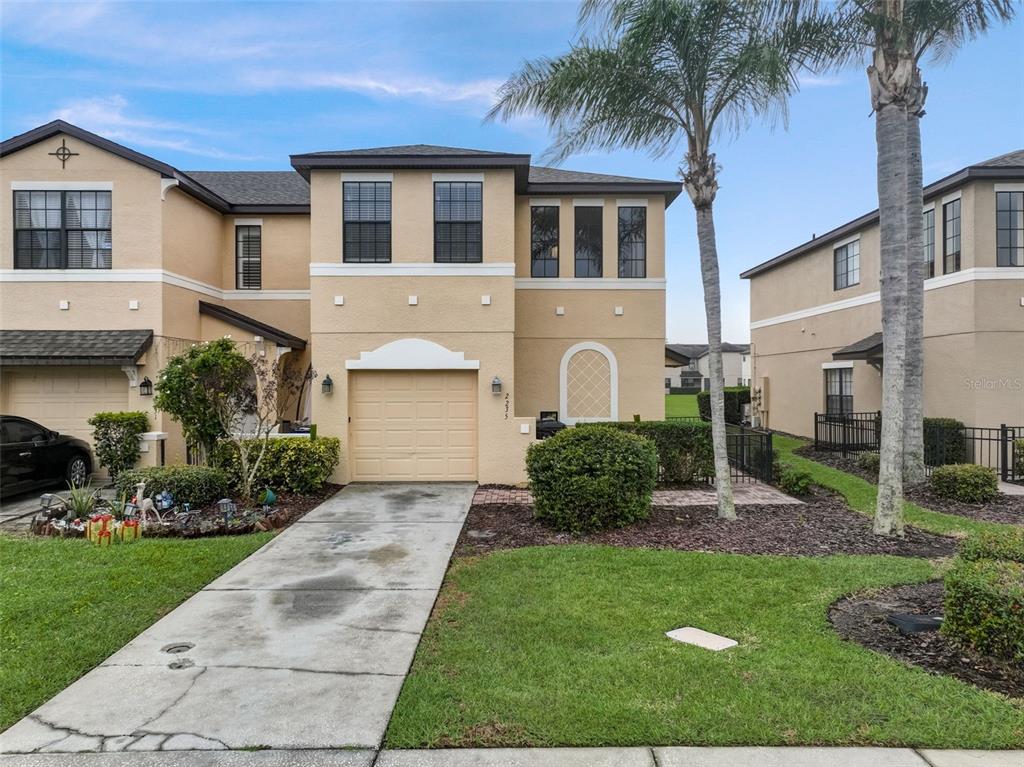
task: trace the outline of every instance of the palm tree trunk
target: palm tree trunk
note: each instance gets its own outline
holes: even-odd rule
[[[925,482],[923,422],[923,373],[924,283],[926,272],[923,250],[922,188],[923,181],[920,122],[926,92],[917,72],[915,92],[920,95],[908,106],[906,130],[907,154],[907,257],[908,261],[906,358],[904,396],[904,483],[910,487]]]
[[[903,510],[902,497],[904,394],[907,328],[907,138],[906,109],[901,103],[881,102],[876,111],[877,175],[880,229],[880,277],[883,343],[882,414],[878,492],[874,524],[875,534],[903,536]]]
[[[703,285],[709,348],[709,360],[711,417],[715,472],[715,483],[718,505],[718,517],[726,519],[736,519],[726,442],[727,438],[724,411],[724,373],[721,350],[721,305],[719,272],[712,202],[695,207],[699,250]]]

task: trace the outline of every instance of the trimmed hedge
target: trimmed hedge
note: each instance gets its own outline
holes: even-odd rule
[[[526,453],[526,467],[534,500],[534,517],[557,529],[576,533],[623,526],[647,517],[658,472],[658,456],[656,446],[649,440],[618,428],[589,425],[585,428],[566,429],[545,440],[532,443]]]
[[[923,418],[924,460],[927,466],[937,466],[964,463],[967,458],[967,447],[963,422],[950,418]]]
[[[311,439],[295,437],[270,439],[253,484],[253,491],[266,488],[297,493],[309,493],[319,489],[329,478],[339,460],[341,441],[337,438],[325,438]],[[223,440],[218,444],[210,457],[211,464],[226,471],[236,490],[239,484],[239,463],[237,447],[231,442]]]
[[[856,460],[858,465],[863,471],[877,475],[880,468],[880,454],[873,452],[863,452],[858,454]]]
[[[959,559],[945,576],[945,600],[942,633],[978,652],[1016,662],[1024,661],[1024,564],[1014,561],[985,558],[973,560]]]
[[[116,486],[119,493],[129,498],[134,495],[136,485],[140,482],[146,482],[145,497],[154,497],[165,490],[169,491],[176,503],[188,503],[194,506],[203,506],[226,497],[229,492],[229,478],[225,472],[214,467],[177,465],[130,470],[122,473],[116,478]]]
[[[955,464],[934,468],[929,481],[932,489],[937,495],[967,503],[979,503],[994,499],[998,494],[998,478],[995,470],[973,464]]]
[[[112,478],[133,467],[141,455],[139,436],[149,430],[149,418],[145,412],[129,411],[127,412],[98,412],[88,419],[88,424],[93,427],[93,448],[100,465],[106,467]]]
[[[972,561],[983,559],[999,559],[1013,561],[1024,564],[1024,527],[1016,527],[991,531],[987,530],[973,534],[965,540],[961,547],[959,554],[961,559]]]
[[[596,424],[581,424],[575,428],[610,427],[646,438],[654,444],[658,454],[658,478],[660,482],[671,484],[687,484],[701,481],[714,475],[714,458],[710,424],[693,421],[640,421],[636,422],[616,422]]]
[[[750,387],[744,386],[736,386],[734,387],[725,387],[723,392],[725,412],[725,419],[726,423],[742,424],[743,406],[750,403]],[[697,394],[697,401],[700,417],[705,421],[711,421],[710,391],[703,391]]]
[[[1013,444],[1014,457],[1013,462],[1013,469],[1014,475],[1017,480],[1024,480],[1024,439],[1016,439]]]

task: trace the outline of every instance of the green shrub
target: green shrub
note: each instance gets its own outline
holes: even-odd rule
[[[701,481],[714,475],[714,458],[710,424],[693,421],[640,421],[593,424],[581,424],[584,428],[611,427],[646,438],[654,444],[658,454],[659,481],[672,484],[686,484]]]
[[[800,496],[806,495],[810,492],[813,482],[812,475],[807,471],[785,463],[779,464],[778,483],[779,488],[789,495]]]
[[[750,403],[750,388],[746,386],[738,386],[734,387],[725,387],[723,394],[724,399],[725,419],[726,423],[741,424],[743,419],[743,406]],[[702,391],[697,394],[697,401],[700,417],[705,421],[711,421],[710,391]]]
[[[526,454],[526,466],[534,501],[535,517],[559,530],[581,532],[626,525],[647,517],[658,470],[658,454],[655,445],[648,439],[608,426],[565,429],[551,438],[531,444]]]
[[[253,483],[254,490],[269,488],[278,491],[309,493],[320,489],[330,476],[339,461],[340,451],[340,440],[336,438],[309,439],[301,437],[283,437],[269,440],[257,474]],[[210,457],[211,464],[225,470],[231,478],[233,487],[238,488],[240,467],[237,448],[232,442],[220,441]]]
[[[1014,477],[1019,481],[1024,479],[1024,439],[1018,439],[1014,441],[1012,448],[1014,453],[1013,464]]]
[[[88,420],[88,424],[93,427],[93,448],[100,464],[106,467],[112,478],[116,478],[120,473],[133,467],[141,455],[139,440],[139,436],[149,430],[149,419],[145,412],[101,412],[95,414]]]
[[[964,463],[967,458],[967,448],[963,422],[950,418],[923,418],[923,429],[925,464],[929,466],[938,466],[952,464]]]
[[[937,495],[967,503],[979,503],[994,499],[998,494],[998,478],[995,470],[973,464],[955,464],[935,468],[930,478],[931,488]]]
[[[880,457],[878,453],[870,452],[858,453],[857,460],[857,465],[865,472],[877,475],[880,467]]]
[[[961,547],[959,556],[965,560],[973,561],[981,559],[999,559],[1024,563],[1024,527],[1012,527],[1007,526],[1006,529],[992,530],[986,530],[973,534],[965,540]]]
[[[945,601],[942,633],[981,653],[1016,662],[1024,661],[1024,563],[994,559],[958,559],[945,576]]]
[[[188,503],[194,506],[202,506],[216,501],[227,496],[229,492],[229,476],[223,471],[214,467],[177,465],[130,470],[119,475],[116,481],[117,491],[127,497],[134,495],[136,485],[140,482],[146,482],[145,497],[154,497],[165,490],[170,492],[176,503]]]

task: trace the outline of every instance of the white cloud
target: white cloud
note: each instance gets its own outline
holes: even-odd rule
[[[339,90],[379,97],[402,99],[410,98],[447,102],[473,102],[492,103],[497,89],[503,81],[498,79],[483,79],[452,82],[439,79],[411,77],[398,74],[372,74],[356,72],[304,71],[272,70],[248,72],[244,78],[244,85],[254,90],[321,89]]]
[[[844,84],[843,78],[833,76],[828,76],[804,74],[800,74],[797,78],[799,87],[804,88],[829,87],[835,87]]]

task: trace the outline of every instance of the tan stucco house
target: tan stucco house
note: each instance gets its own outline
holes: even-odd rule
[[[344,451],[335,480],[469,480],[512,483],[523,479],[523,456],[541,412],[555,411],[564,422],[664,417],[663,388],[656,373],[663,356],[665,317],[664,224],[666,208],[681,191],[679,183],[534,167],[528,155],[421,145],[292,155],[292,170],[261,172],[184,172],[60,120],[5,141],[0,148],[0,366],[3,412],[38,420],[51,428],[88,438],[87,418],[97,410],[152,409],[141,384],[158,381],[165,360],[196,342],[229,335],[247,350],[316,371],[317,378],[295,405],[295,419],[310,418],[321,434],[341,437]],[[165,462],[183,462],[186,448],[174,422],[154,412],[153,423]]]
[[[1024,149],[967,167],[924,188],[923,218],[925,241],[922,257],[926,262],[924,348],[924,415],[956,418],[970,426],[1024,425]],[[741,273],[750,283],[753,404],[763,426],[800,435],[813,435],[813,413],[873,412],[881,408],[881,367],[884,363],[880,324],[878,211],[862,216]]]

